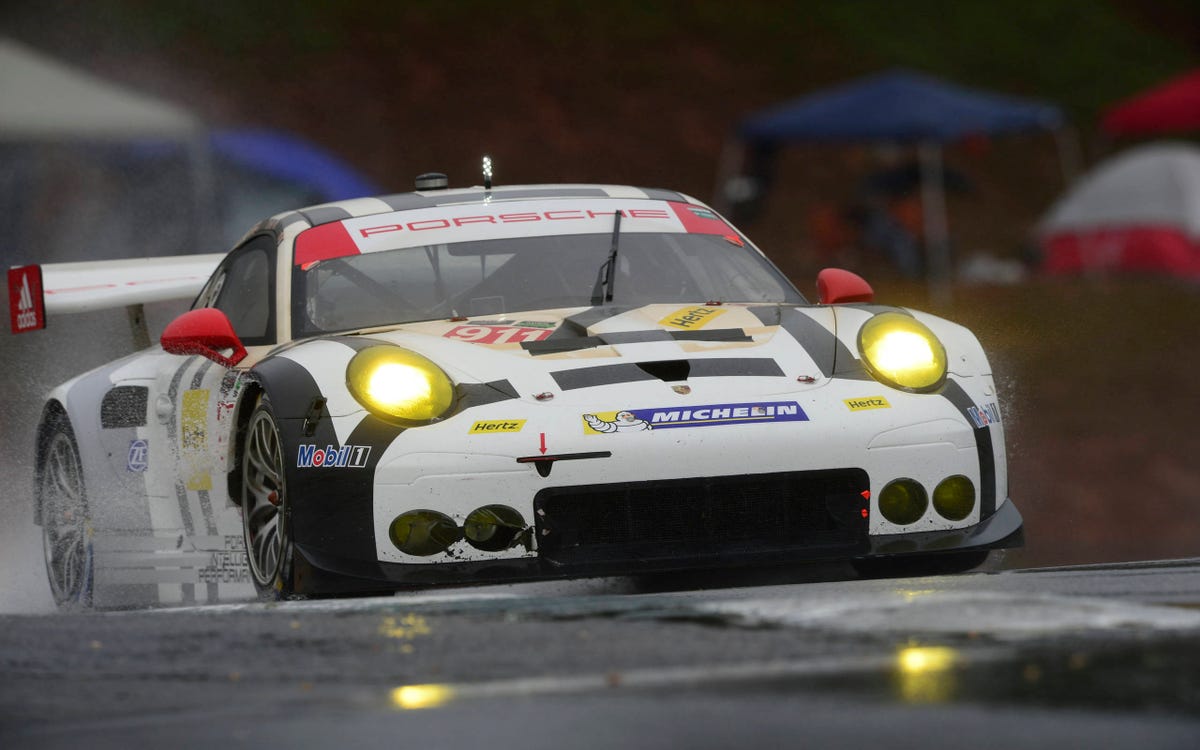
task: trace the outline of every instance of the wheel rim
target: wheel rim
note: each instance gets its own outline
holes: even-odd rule
[[[284,542],[281,511],[285,501],[282,445],[274,421],[268,413],[259,411],[252,419],[247,432],[244,463],[243,513],[247,553],[252,573],[258,585],[263,587],[272,586],[280,567]]]
[[[70,437],[62,432],[54,436],[47,447],[45,462],[43,466],[41,491],[44,552],[51,590],[57,603],[79,600],[85,582],[87,527],[82,473],[77,453]]]

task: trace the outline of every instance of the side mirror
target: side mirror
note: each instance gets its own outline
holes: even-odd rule
[[[219,310],[212,308],[202,308],[187,312],[175,319],[164,330],[159,342],[167,353],[183,355],[199,355],[230,369],[247,356],[247,351],[236,334],[227,316]],[[220,352],[232,349],[232,354],[226,356]]]
[[[825,268],[818,273],[817,282],[819,300],[820,304],[832,304],[852,302],[871,302],[874,298],[874,291],[868,282],[860,276],[847,270],[835,268]]]

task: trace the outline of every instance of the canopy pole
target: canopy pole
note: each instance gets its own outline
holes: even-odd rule
[[[922,202],[927,267],[926,273],[931,301],[936,307],[947,307],[952,303],[951,262],[947,225],[941,143],[933,141],[924,141],[918,147],[920,157]]]
[[[713,190],[712,203],[715,209],[721,214],[728,215],[731,205],[726,190],[726,186],[730,179],[741,172],[742,166],[742,157],[744,148],[740,140],[728,137],[724,141],[719,159],[715,185]]]
[[[1082,163],[1082,156],[1078,134],[1075,128],[1069,124],[1052,131],[1058,152],[1060,165],[1065,185],[1070,186],[1079,174]]]
[[[186,253],[208,253],[220,249],[221,240],[219,223],[216,215],[215,184],[212,153],[207,131],[199,127],[193,134],[188,143],[188,150],[191,169],[193,194],[194,230],[191,240],[194,243],[192,247],[182,249]]]

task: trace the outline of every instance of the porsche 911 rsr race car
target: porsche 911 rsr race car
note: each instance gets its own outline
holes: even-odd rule
[[[48,314],[196,295],[192,308],[165,328],[160,343],[59,385],[46,401],[37,439],[36,519],[43,528],[51,587],[60,604],[107,606],[384,591],[413,586],[842,560],[881,570],[916,558],[943,570],[969,570],[994,549],[1021,544],[1023,521],[1008,496],[1002,413],[988,360],[975,337],[965,328],[922,312],[874,304],[866,281],[836,268],[821,272],[819,304],[809,303],[747,238],[706,205],[678,192],[618,186],[542,185],[429,190],[322,205],[275,216],[257,225],[228,255],[21,267],[8,272],[14,331],[40,327]]]

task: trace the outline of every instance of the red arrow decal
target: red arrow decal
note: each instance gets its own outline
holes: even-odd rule
[[[545,432],[542,433],[540,433],[540,451],[543,455],[547,452]]]

